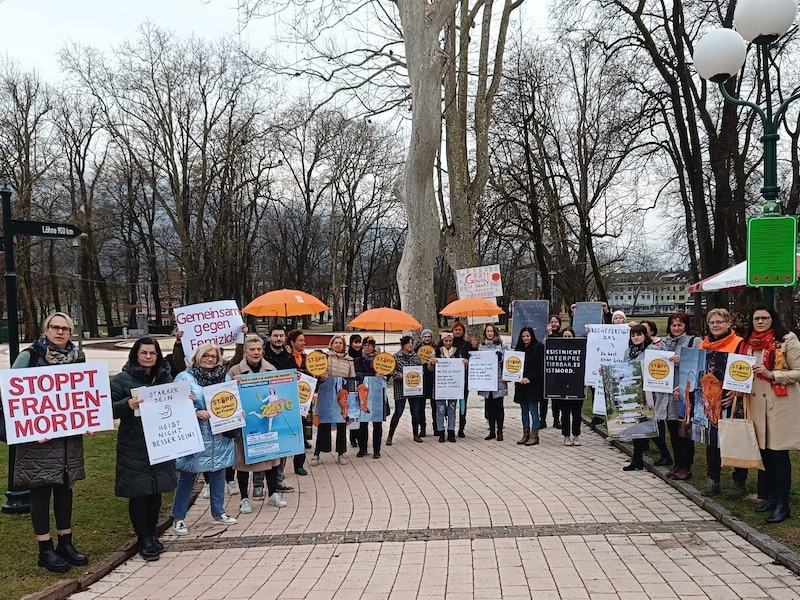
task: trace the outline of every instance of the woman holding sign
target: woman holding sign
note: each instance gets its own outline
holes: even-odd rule
[[[394,433],[408,401],[411,414],[413,438],[415,442],[424,442],[420,436],[422,419],[424,419],[424,399],[420,397],[403,397],[403,366],[421,366],[420,358],[413,349],[413,339],[406,335],[400,338],[401,349],[394,356],[396,362],[395,371],[391,374],[393,379],[393,388],[395,403],[395,411],[390,422],[390,428],[386,445],[391,446]]]
[[[765,469],[767,500],[755,510],[762,512],[772,511],[767,519],[767,523],[779,523],[790,517],[789,498],[792,474],[789,450],[800,449],[800,428],[797,423],[800,415],[800,345],[797,337],[784,326],[774,309],[759,304],[754,311],[742,347],[743,353],[756,357],[752,392],[746,400],[750,402],[750,413]]]
[[[497,391],[481,391],[477,392],[485,399],[488,414],[489,428],[489,433],[484,440],[496,439],[503,442],[504,408],[504,399],[508,392],[507,383],[502,380],[502,367],[503,353],[506,348],[503,344],[499,331],[494,324],[486,324],[484,331],[484,338],[479,347],[479,351],[494,351],[497,355],[498,364],[497,375]]]
[[[515,384],[514,402],[521,405],[523,436],[516,444],[530,446],[539,444],[539,430],[540,424],[538,406],[544,395],[544,346],[537,340],[532,327],[522,327],[514,350],[525,353],[523,372],[523,377],[521,381]]]
[[[223,363],[222,352],[218,346],[211,344],[203,344],[195,352],[190,360],[188,369],[178,374],[174,381],[188,381],[191,386],[192,397],[204,444],[204,451],[177,459],[176,467],[180,472],[171,516],[175,519],[173,530],[177,535],[185,535],[189,532],[184,520],[188,511],[191,493],[197,474],[207,472],[209,476],[210,504],[213,525],[233,525],[237,520],[225,513],[224,508],[226,469],[234,464],[235,458],[233,440],[221,434],[213,434],[209,420],[211,416],[206,404],[204,393],[204,387],[224,382],[226,378],[226,369]]]
[[[342,335],[334,335],[329,343],[328,360],[328,371],[319,377],[321,381],[329,377],[356,378],[354,359],[348,354],[345,339]],[[320,465],[320,455],[322,451],[330,452],[331,446],[331,423],[320,423],[318,425],[314,453],[310,461],[312,467]],[[347,447],[346,422],[336,423],[336,451],[338,455],[338,463],[343,466],[349,463],[346,455]]]
[[[174,459],[150,466],[142,421],[137,412],[142,399],[132,395],[132,389],[164,384],[172,382],[171,370],[164,358],[158,342],[149,336],[138,339],[130,350],[128,360],[120,373],[113,378],[111,385],[113,416],[120,420],[117,438],[116,496],[128,498],[129,515],[138,540],[140,556],[147,561],[156,561],[165,548],[158,539],[156,528],[161,508],[161,494],[175,489],[177,478]]]
[[[78,435],[50,440],[17,444],[13,480],[16,487],[30,490],[30,511],[32,526],[39,545],[38,565],[52,572],[61,573],[68,571],[71,565],[80,566],[88,565],[88,558],[76,550],[72,542],[72,523],[73,487],[75,482],[85,478],[83,444],[82,436]],[[26,350],[19,354],[11,368],[45,367],[86,361],[71,341],[74,326],[70,317],[64,313],[56,312],[48,316],[43,325],[44,334]],[[58,546],[54,549],[50,531],[50,502],[51,494],[58,538]]]
[[[639,363],[643,361],[645,351],[652,346],[652,340],[646,326],[639,324],[631,326],[628,345],[625,351],[623,360],[626,362],[632,362]],[[644,466],[643,459],[645,450],[648,448],[649,443],[648,439],[637,438],[633,440],[633,457],[631,461],[627,466],[623,467],[623,471],[643,470]]]

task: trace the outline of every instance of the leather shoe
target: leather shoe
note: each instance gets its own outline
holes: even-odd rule
[[[766,520],[767,523],[779,523],[789,518],[790,514],[790,510],[788,504],[779,502],[770,516]]]
[[[670,477],[671,479],[679,481],[684,481],[690,479],[692,475],[691,471],[684,469],[679,469],[674,472]]]
[[[59,543],[55,551],[58,555],[70,564],[76,566],[83,566],[87,565],[89,561],[87,556],[77,551],[77,549],[70,543]]]
[[[760,513],[772,511],[776,508],[777,504],[777,499],[769,499],[755,509],[755,512]]]
[[[45,568],[49,571],[56,573],[62,573],[67,572],[70,568],[70,564],[52,549],[50,549],[39,553],[38,565]]]
[[[643,468],[643,462],[638,460],[632,460],[629,464],[623,467],[623,471],[627,471],[642,470]]]
[[[654,461],[654,466],[669,466],[673,464],[673,461],[671,457],[667,456],[659,458],[657,461]]]
[[[159,554],[163,553],[166,549],[165,547],[156,536],[150,539],[152,539],[154,547],[155,547]]]
[[[155,561],[159,559],[159,552],[156,546],[155,546],[153,538],[147,538],[139,542],[139,553],[142,558],[146,561]]]

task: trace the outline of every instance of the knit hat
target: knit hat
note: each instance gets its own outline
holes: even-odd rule
[[[427,329],[423,329],[421,333],[421,337],[423,337],[427,334],[428,335],[433,335],[433,331],[431,329],[425,328]]]
[[[623,319],[627,321],[627,318],[624,312],[620,310],[617,310],[612,313],[612,320],[613,322],[613,318],[618,315],[621,315]]]

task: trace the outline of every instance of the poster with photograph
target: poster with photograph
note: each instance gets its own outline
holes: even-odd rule
[[[653,404],[643,389],[642,362],[620,362],[602,367],[602,379],[606,405],[606,421],[609,438],[625,440],[655,437],[659,434]]]
[[[679,400],[679,415],[681,419],[680,435],[705,444],[709,443],[709,425],[716,426],[722,415],[723,382],[729,353],[682,347],[680,353],[678,388]]]

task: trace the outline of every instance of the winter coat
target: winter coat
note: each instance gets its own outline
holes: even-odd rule
[[[134,414],[128,403],[131,396],[131,390],[139,387],[160,385],[172,382],[172,378],[169,366],[165,362],[158,373],[148,375],[142,367],[136,364],[127,363],[119,374],[114,377],[111,383],[111,393],[113,416],[120,420],[117,436],[117,456],[115,494],[120,497],[133,498],[175,490],[177,479],[174,461],[168,461],[150,466],[141,417]]]
[[[15,456],[13,478],[14,485],[21,489],[26,489],[56,485],[67,483],[71,484],[79,480],[85,479],[83,435],[58,438],[39,443],[35,442],[22,443],[15,445]],[[49,366],[44,357],[32,347],[19,354],[11,368],[20,368]],[[75,362],[85,362],[85,358],[81,353]]]
[[[276,353],[269,343],[265,345],[264,352],[264,359],[276,368],[275,370],[297,369],[297,366],[295,360],[292,354],[284,349],[281,353]]]
[[[199,420],[200,429],[204,444],[204,451],[177,459],[176,468],[180,471],[199,473],[219,471],[233,465],[235,461],[233,440],[220,434],[212,434],[210,422],[206,420]],[[203,389],[195,377],[191,370],[185,370],[178,374],[174,382],[188,381],[191,386],[191,394],[195,396],[194,405],[196,410],[207,410]]]
[[[525,357],[523,371],[523,377],[528,379],[530,383],[524,384],[519,382],[515,383],[515,387],[514,402],[520,404],[534,404],[544,399],[544,348],[543,344],[536,342],[531,342],[530,346],[524,349]]]
[[[489,340],[485,340],[479,347],[479,351],[495,351],[497,355],[498,365],[497,375],[498,387],[497,391],[478,391],[479,395],[488,400],[490,393],[494,399],[504,397],[508,394],[508,383],[502,380],[502,370],[503,354],[507,347],[502,344],[496,344]]]
[[[750,406],[750,417],[753,423],[760,448],[775,450],[793,450],[800,449],[800,378],[800,342],[794,333],[789,332],[783,339],[782,347],[787,369],[774,370],[775,382],[785,384],[788,396],[776,396],[770,381],[766,381],[757,377],[753,379],[752,391],[749,396]],[[763,364],[763,350],[753,350],[752,355],[756,357],[756,364]]]
[[[396,399],[403,397],[403,368],[407,366],[421,366],[422,364],[418,355],[413,351],[407,354],[402,349],[393,355],[396,362],[395,370],[391,375],[393,382],[393,397]],[[413,397],[416,399],[419,397]]]
[[[338,354],[332,351],[328,351],[328,377],[355,377],[356,375],[355,367],[353,358],[346,353],[342,354]]]

